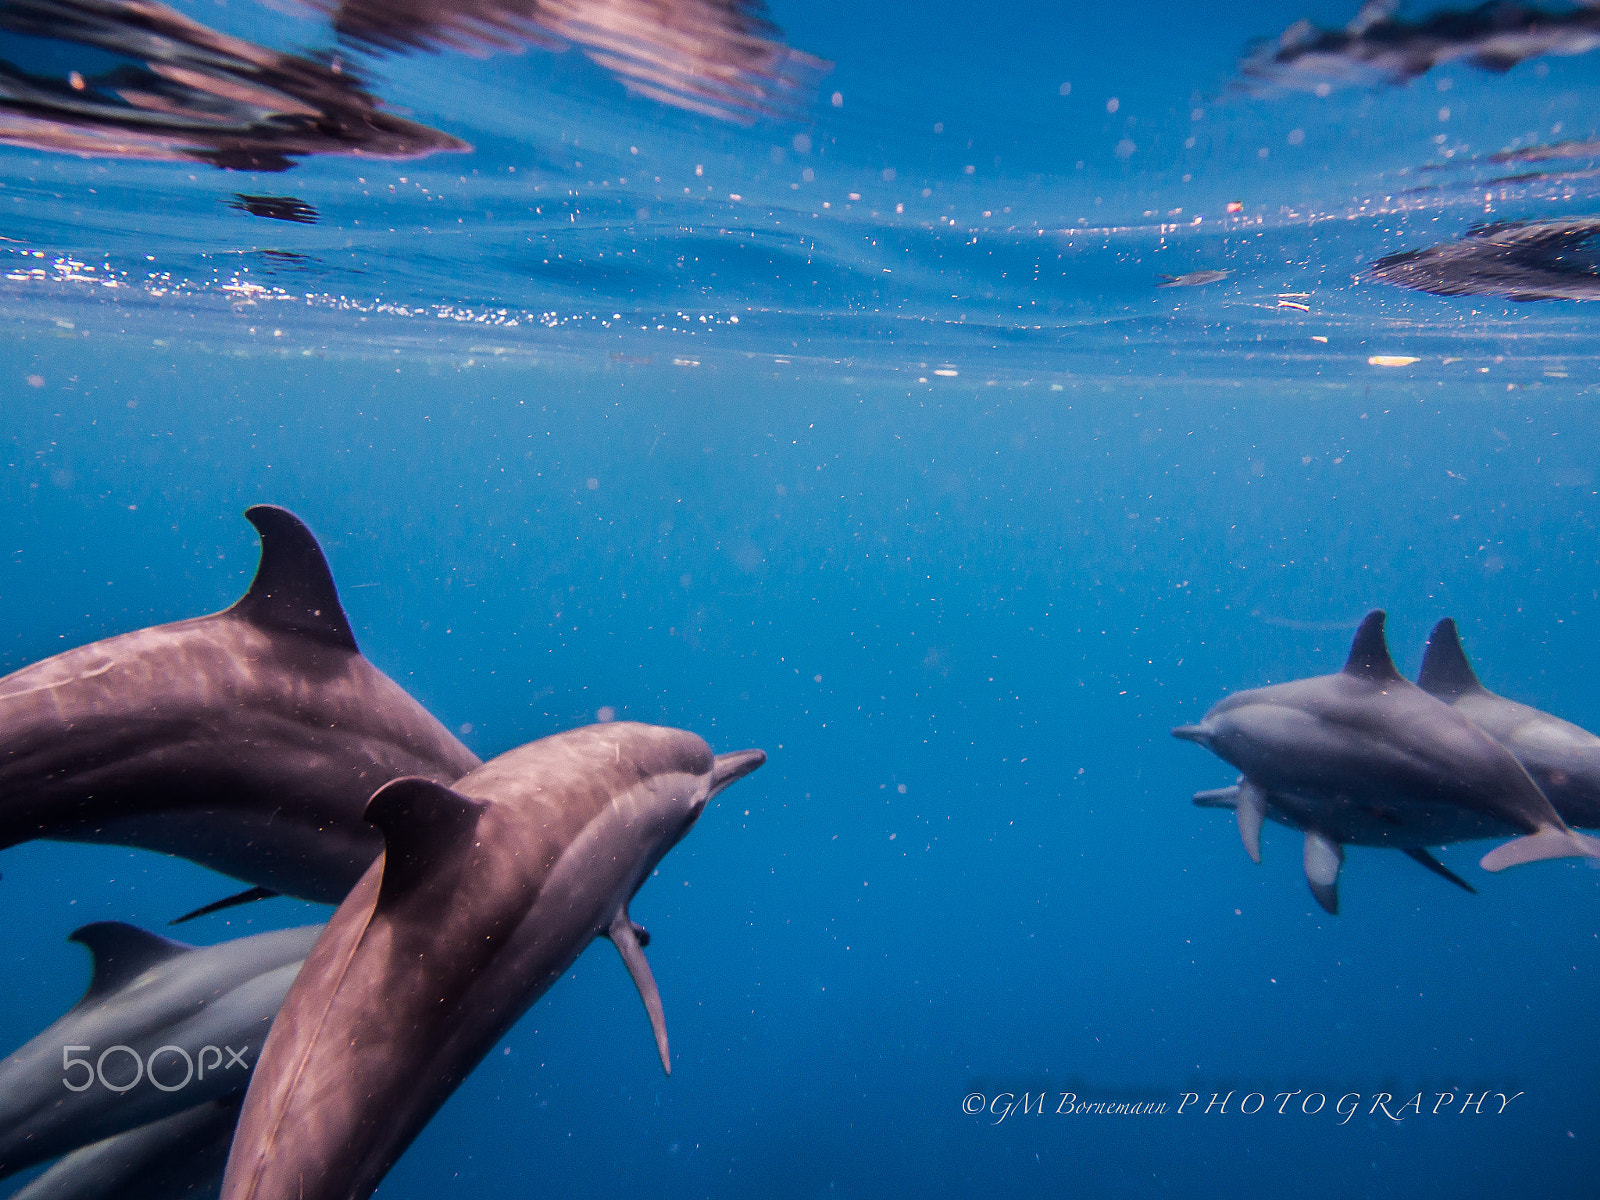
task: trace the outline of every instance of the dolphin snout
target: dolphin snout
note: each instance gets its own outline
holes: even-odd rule
[[[708,798],[715,795],[729,785],[760,767],[768,759],[765,751],[758,749],[749,749],[715,756]]]
[[[1180,739],[1209,747],[1212,739],[1211,731],[1202,725],[1180,725],[1172,729],[1173,736]]]

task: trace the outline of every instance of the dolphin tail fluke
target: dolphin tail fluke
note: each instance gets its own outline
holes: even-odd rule
[[[278,897],[280,893],[264,887],[257,886],[210,903],[169,921],[169,926],[184,923],[200,917],[252,902]]]
[[[625,909],[620,911],[607,931],[607,935],[617,948],[644,1004],[652,1029],[664,1072],[670,1077],[670,1058],[664,1013],[656,984],[640,943],[648,941],[648,934],[634,924]]]
[[[1344,857],[1342,845],[1315,831],[1308,831],[1305,838],[1304,865],[1309,886],[1319,905],[1330,915],[1338,915],[1338,880]]]
[[[1497,847],[1482,857],[1480,864],[1485,870],[1496,872],[1515,865],[1555,858],[1574,857],[1600,858],[1600,840],[1558,826],[1547,826],[1531,834],[1514,839]]]
[[[1436,874],[1472,894],[1477,894],[1476,889],[1449,869],[1427,850],[1422,848],[1411,848],[1404,851],[1407,856]]]

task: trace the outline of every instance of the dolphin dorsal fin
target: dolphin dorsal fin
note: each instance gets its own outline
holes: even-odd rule
[[[1382,610],[1374,610],[1365,617],[1355,635],[1349,656],[1343,669],[1344,673],[1376,682],[1395,682],[1403,679],[1394,665],[1386,643],[1384,628],[1386,613]]]
[[[90,985],[79,1003],[97,1000],[119,989],[150,968],[192,951],[194,947],[121,922],[110,921],[87,924],[72,932],[67,940],[86,946],[92,956],[93,967]]]
[[[1473,671],[1460,643],[1456,624],[1452,618],[1446,617],[1438,622],[1430,635],[1424,654],[1417,682],[1423,690],[1449,702],[1471,692],[1485,690]]]
[[[405,899],[433,874],[433,868],[473,836],[479,818],[486,806],[443,785],[421,777],[403,777],[378,788],[366,806],[364,818],[382,832],[385,845],[383,876],[376,908],[381,909]]]
[[[261,542],[261,558],[250,588],[227,612],[257,626],[299,634],[354,653],[359,652],[322,551],[308,528],[288,510],[273,505],[257,505],[246,510],[245,516],[257,529]]]

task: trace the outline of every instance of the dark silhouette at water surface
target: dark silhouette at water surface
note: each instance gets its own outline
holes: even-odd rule
[[[330,13],[342,40],[370,50],[400,53],[448,48],[476,52],[520,49],[527,44],[557,50],[574,44],[633,91],[672,105],[737,121],[790,114],[798,108],[828,64],[785,46],[759,0],[312,0],[308,2]]]
[[[70,60],[87,47],[125,60],[96,74],[37,75],[26,68],[39,62],[37,46],[1,44],[0,70],[0,142],[46,150],[149,160],[192,160],[236,170],[283,171],[302,155],[333,154],[399,159],[470,147],[448,134],[385,112],[362,78],[336,56],[321,58],[284,53],[218,32],[152,0],[7,0],[0,4],[0,32],[54,42]]]
[[[227,207],[261,217],[306,224],[318,223],[320,216],[315,207],[295,197],[287,196],[254,195],[235,193],[235,199],[227,203]]]
[[[1326,29],[1301,20],[1275,40],[1263,44],[1241,67],[1242,73],[1252,84],[1318,91],[1320,95],[1341,84],[1404,83],[1446,63],[1464,61],[1486,71],[1504,73],[1525,60],[1551,54],[1567,56],[1585,53],[1600,46],[1600,8],[1580,6],[1551,11],[1505,0],[1494,0],[1469,9],[1441,9],[1411,22],[1394,14],[1398,6],[1389,0],[1371,0],[1345,28]]]
[[[1434,247],[1392,254],[1376,261],[1368,273],[1373,279],[1440,295],[1475,295],[1496,296],[1518,301],[1559,299],[1600,300],[1600,216],[1543,220],[1503,222],[1476,227],[1459,240]]]

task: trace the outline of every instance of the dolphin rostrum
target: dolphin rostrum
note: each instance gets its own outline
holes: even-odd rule
[[[245,512],[262,539],[261,563],[247,593],[224,612],[120,635],[54,656],[0,679],[0,849],[37,838],[125,845],[177,854],[277,893],[337,904],[376,857],[382,842],[360,815],[375,788],[408,774],[450,783],[478,765],[478,759],[412,698],[360,655],[319,546],[304,525],[285,509],[262,505]]]
[[[1327,912],[1337,913],[1337,883],[1346,844],[1385,846],[1408,851],[1477,838],[1522,834],[1486,854],[1480,863],[1488,871],[1546,858],[1576,856],[1600,858],[1600,843],[1571,830],[1515,758],[1462,714],[1403,678],[1393,665],[1384,637],[1384,613],[1376,610],[1363,619],[1342,672],[1235,693],[1213,707],[1200,724],[1175,727],[1173,735],[1205,746],[1242,771],[1244,778],[1231,798],[1246,848],[1259,862],[1259,829],[1269,811],[1305,834],[1305,871],[1314,896]],[[1431,857],[1412,856],[1436,869]]]
[[[612,939],[644,1001],[664,1069],[671,1068],[660,998],[641,948],[648,936],[629,919],[628,903],[668,850],[685,835],[712,796],[766,761],[760,749],[714,756],[704,740],[686,730],[608,722],[550,736],[500,755],[449,788],[421,779],[399,779],[375,793],[366,815],[383,833],[384,852],[335,913],[286,1000],[260,1059],[239,1121],[223,1182],[223,1200],[363,1200],[474,1066],[598,935]]]
[[[119,922],[98,922],[75,930],[70,939],[87,947],[94,959],[88,991],[70,1011],[0,1063],[0,1177],[209,1100],[243,1092],[278,1008],[323,927],[315,925],[259,934],[206,947],[192,947]]]
[[[214,1200],[220,1190],[223,1168],[243,1097],[243,1092],[221,1099],[211,1100],[72,1151],[8,1200]]]
[[[1558,813],[1571,826],[1600,827],[1600,738],[1580,727],[1541,710],[1496,695],[1482,686],[1463,652],[1454,620],[1446,617],[1437,624],[1429,637],[1418,678],[1419,686],[1461,712],[1514,755],[1543,790]]]

